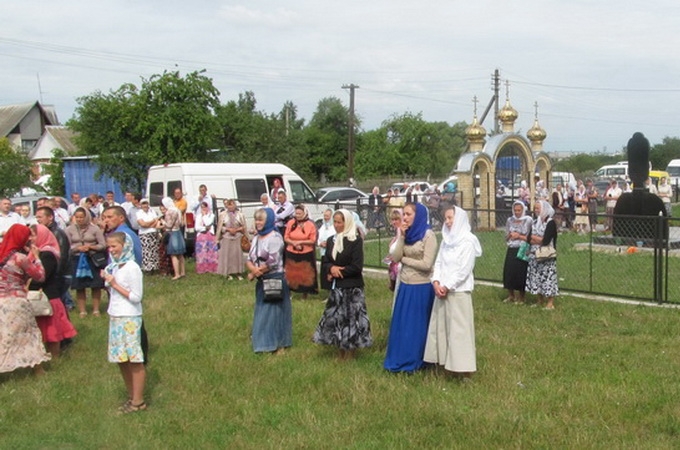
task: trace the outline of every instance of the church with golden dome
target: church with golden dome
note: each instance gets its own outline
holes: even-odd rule
[[[473,98],[474,106],[474,113],[472,122],[466,129],[467,148],[460,157],[454,172],[458,179],[459,200],[463,208],[469,211],[478,210],[477,216],[473,218],[479,228],[496,228],[495,212],[484,211],[503,207],[496,202],[498,191],[512,186],[517,187],[520,181],[525,180],[533,194],[536,190],[534,175],[538,174],[541,180],[549,180],[552,164],[550,158],[543,150],[543,143],[547,136],[546,131],[540,126],[538,118],[538,105],[534,103],[535,113],[533,125],[524,136],[515,130],[515,125],[519,115],[509,101],[509,87],[507,87],[505,105],[497,112],[497,118],[500,123],[500,131],[490,136],[479,122],[477,115],[477,98]]]

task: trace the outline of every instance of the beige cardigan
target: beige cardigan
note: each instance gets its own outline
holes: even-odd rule
[[[405,245],[404,239],[403,235],[398,238],[395,249],[392,255],[393,260],[397,262],[401,262],[402,266],[400,273],[400,282],[410,284],[422,284],[431,282],[431,276],[437,252],[437,240],[433,230],[427,230],[423,239],[414,243],[413,245]]]

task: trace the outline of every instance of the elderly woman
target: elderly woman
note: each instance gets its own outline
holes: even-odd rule
[[[332,345],[339,349],[340,360],[353,359],[356,349],[372,346],[369,317],[367,313],[362,272],[364,260],[363,241],[357,232],[352,212],[340,208],[333,216],[335,235],[327,239],[326,251],[322,259],[322,276],[331,283],[332,289],[323,314],[314,334],[313,341],[319,344]]]
[[[335,228],[333,222],[333,211],[329,208],[323,212],[323,221],[318,230],[317,244],[321,258],[325,255],[328,239],[336,234]],[[331,283],[322,276],[320,280],[320,285],[322,289],[331,290]]]
[[[253,240],[246,264],[249,280],[257,280],[255,292],[256,299],[252,332],[252,343],[254,352],[271,352],[277,354],[282,354],[285,348],[292,346],[292,309],[289,290],[283,275],[283,250],[284,244],[282,236],[276,231],[274,210],[268,208],[263,208],[256,211],[254,217],[257,234]],[[281,290],[279,299],[266,299],[264,288],[264,279],[281,280]]]
[[[292,291],[302,293],[302,298],[306,299],[309,293],[315,294],[318,292],[317,285],[317,278],[315,246],[317,241],[317,230],[315,224],[309,219],[308,210],[304,205],[297,204],[294,211],[294,219],[287,222],[283,241],[287,244],[285,251],[285,274],[287,282]]]
[[[40,260],[38,247],[30,244],[31,232],[28,227],[21,224],[14,224],[8,229],[0,245],[0,373],[11,372],[18,368],[32,367],[36,374],[44,373],[41,364],[50,359],[50,355],[46,353],[41,338],[41,334],[26,296],[26,285],[29,280],[43,281],[45,276],[44,268]],[[24,253],[30,248],[28,254]]]
[[[62,340],[73,338],[77,333],[67,315],[65,307],[61,300],[61,294],[64,289],[62,276],[59,272],[59,262],[61,258],[61,253],[58,241],[51,231],[43,225],[37,224],[30,227],[34,235],[34,242],[39,251],[39,257],[45,270],[45,279],[41,282],[33,280],[29,286],[29,290],[42,290],[49,300],[53,312],[52,316],[40,316],[35,318],[42,334],[43,341],[53,358],[59,357]]]
[[[434,290],[430,280],[437,250],[436,236],[429,226],[427,208],[421,204],[407,203],[403,210],[402,235],[397,238],[396,247],[392,255],[394,261],[401,262],[400,283],[397,293],[390,328],[384,368],[392,372],[415,372],[424,366],[423,356],[434,296]]]
[[[215,216],[207,202],[201,202],[195,222],[196,239],[195,250],[196,273],[217,273],[218,259],[218,252],[214,226]]]
[[[474,317],[471,293],[474,288],[473,270],[475,265],[475,259],[483,253],[478,239],[472,234],[466,212],[459,207],[446,209],[442,231],[442,242],[434,266],[432,278],[433,287],[436,295],[429,324],[427,341],[425,349],[424,361],[442,366],[446,370],[460,377],[469,378],[476,370],[476,359]]]
[[[149,199],[143,199],[139,202],[141,207],[136,213],[136,220],[139,227],[139,234],[142,250],[142,264],[141,269],[145,272],[151,272],[159,270],[159,262],[160,256],[159,252],[160,242],[160,237],[158,232],[159,224],[159,218],[155,211],[150,208]]]
[[[182,226],[182,215],[179,209],[175,206],[175,202],[169,197],[165,197],[162,201],[163,206],[167,209],[164,215],[164,229],[168,236],[166,247],[166,254],[170,256],[174,273],[172,280],[177,280],[186,276],[185,267],[185,259],[184,255],[186,251],[185,241],[181,230]]]
[[[218,266],[217,273],[228,277],[229,281],[235,276],[242,281],[243,265],[243,252],[241,248],[241,238],[246,232],[246,220],[243,214],[237,209],[235,200],[229,199],[224,201],[225,210],[220,213],[217,225],[217,230],[216,241],[219,246]]]
[[[557,230],[553,218],[554,210],[547,201],[538,201],[534,207],[534,213],[536,217],[532,224],[531,230],[527,240],[531,245],[531,252],[528,267],[526,285],[526,290],[539,297],[537,303],[540,307],[547,298],[545,309],[554,310],[554,297],[559,295],[556,262],[556,258],[544,259],[536,259],[536,253],[541,246],[552,246],[556,249],[557,237]]]
[[[523,202],[518,200],[513,203],[512,208],[513,215],[506,220],[506,237],[507,248],[503,271],[503,287],[508,290],[508,296],[503,302],[512,302],[523,303],[525,295],[527,272],[527,261],[518,258],[518,252],[522,243],[526,241],[531,229],[532,221],[531,217],[526,214],[527,209]]]
[[[657,190],[657,194],[661,199],[665,208],[667,217],[671,217],[671,213],[672,207],[671,203],[672,195],[672,188],[670,184],[669,185],[665,176],[660,178],[659,186]]]
[[[71,243],[70,251],[71,255],[71,266],[73,270],[73,276],[71,284],[71,288],[76,290],[76,299],[80,318],[85,318],[87,314],[86,305],[86,289],[90,287],[93,306],[93,316],[100,317],[100,311],[101,289],[105,286],[99,270],[89,256],[90,252],[100,252],[106,249],[106,242],[102,231],[98,226],[91,224],[91,216],[84,208],[80,207],[74,211],[74,223],[68,226],[65,231]]]

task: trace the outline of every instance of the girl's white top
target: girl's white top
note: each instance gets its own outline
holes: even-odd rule
[[[118,284],[130,292],[129,298],[126,298],[115,289],[109,288],[110,295],[110,299],[107,312],[111,316],[117,317],[128,316],[142,316],[143,282],[143,274],[138,264],[134,261],[127,261],[123,267],[118,267],[113,270],[113,276]]]

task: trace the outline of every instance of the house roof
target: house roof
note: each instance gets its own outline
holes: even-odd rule
[[[63,150],[68,155],[73,155],[77,153],[78,149],[72,139],[78,134],[67,127],[58,125],[60,126],[45,126],[45,132],[41,137],[38,142],[28,155],[31,160],[42,159],[51,159],[53,150],[58,148]]]
[[[58,125],[59,123],[56,112],[53,106],[42,106],[38,101],[13,105],[0,106],[0,137],[7,137],[12,131],[34,107],[38,107],[42,112],[46,118],[46,125]]]

